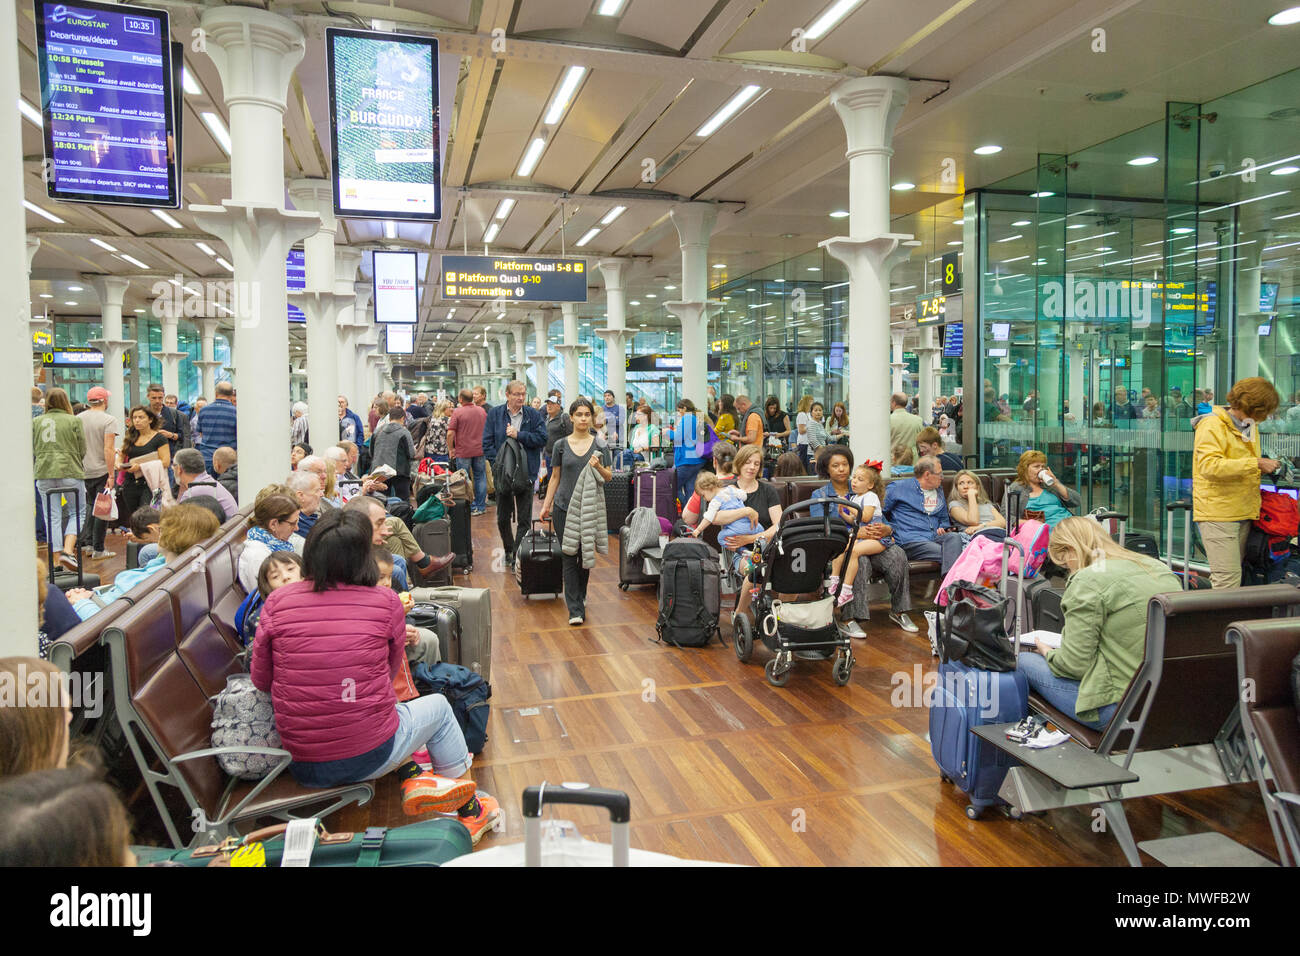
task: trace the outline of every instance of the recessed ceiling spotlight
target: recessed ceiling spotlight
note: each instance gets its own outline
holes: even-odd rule
[[[846,218],[851,214],[845,210],[836,210],[829,213],[830,218],[840,219]]]
[[[1015,227],[1023,227],[1031,225],[1031,221],[1022,219],[1022,220],[1013,221],[1012,226]]]
[[[635,306],[638,306],[642,303],[638,300],[633,300],[628,304]]]
[[[1285,9],[1269,17],[1267,24],[1277,26],[1286,26],[1300,23],[1300,6]]]
[[[1001,152],[1003,148],[1002,146],[990,144],[977,147],[972,151],[977,155],[992,155]]]
[[[39,294],[39,297],[43,299],[49,299],[53,298],[52,294],[41,293],[43,294]]]
[[[723,263],[716,263],[712,265],[714,269],[725,269],[727,264]]]
[[[908,191],[916,188],[916,184],[907,181],[904,181],[893,184],[891,188],[896,191]]]
[[[1153,165],[1159,162],[1159,158],[1155,156],[1139,156],[1127,161],[1127,165],[1138,167]]]
[[[1300,171],[1300,167],[1294,166],[1281,166],[1270,171],[1270,174],[1275,176],[1292,175]]]

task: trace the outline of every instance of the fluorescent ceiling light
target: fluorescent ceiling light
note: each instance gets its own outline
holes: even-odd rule
[[[1153,165],[1159,162],[1159,158],[1154,156],[1139,156],[1127,161],[1127,165],[1138,167]]]
[[[1005,260],[1002,260],[1002,264],[1007,264],[1024,260],[1030,257],[1026,255]]]
[[[92,237],[90,238],[90,242],[109,252],[115,252],[119,251],[115,247],[100,239]]]
[[[948,241],[948,246],[959,246],[963,244],[961,240]]]
[[[725,269],[727,264],[723,263],[716,263],[712,265],[714,269]]]
[[[555,94],[543,119],[544,125],[555,125],[561,119],[586,71],[586,67],[580,66],[570,66]]]
[[[600,221],[601,225],[609,225],[614,221],[625,211],[627,206],[619,205],[612,208]]]
[[[1055,193],[1051,191],[1038,191],[1030,194],[1030,198],[1036,198],[1038,199],[1051,197],[1055,195]]]
[[[829,213],[830,218],[840,219],[846,218],[851,214],[845,210],[836,210]]]
[[[825,35],[837,25],[848,13],[861,4],[864,0],[837,0],[824,13],[810,24],[804,32],[804,38],[814,40],[818,39]]]
[[[1031,221],[1021,219],[1023,220],[1018,220],[1012,223],[1012,227],[1023,227],[1031,225]]]
[[[209,256],[215,257],[216,255],[215,250],[213,249],[207,244],[203,242],[196,242],[195,244],[198,249]]]
[[[1023,238],[1023,234],[1017,234],[997,240],[996,241],[1000,243],[1012,241]]]
[[[39,128],[43,128],[42,113],[21,97],[19,97],[17,103],[20,112],[31,122]]]
[[[696,131],[696,136],[703,138],[709,136],[719,128],[741,109],[748,101],[758,94],[761,88],[757,85],[750,84],[744,87],[738,92],[725,104],[702,126]]]
[[[57,224],[64,224],[64,220],[29,201],[23,199],[23,205],[27,210],[45,218]]]
[[[674,291],[677,287],[674,285],[667,285],[663,287],[667,291]]]
[[[596,12],[598,15],[615,17],[620,15],[627,0],[601,0]]]
[[[1283,220],[1293,218],[1300,216],[1300,212],[1296,212],[1288,214],[1273,217],[1274,221]]]
[[[1066,228],[1070,230],[1078,229],[1087,228],[1087,224],[1081,223],[1077,223],[1066,226]]]
[[[533,140],[528,147],[517,169],[517,176],[526,177],[530,176],[536,167],[546,146],[546,142],[543,138],[539,137]]]
[[[83,287],[79,285],[68,285],[68,291],[73,292],[78,292],[83,291]]]
[[[957,225],[959,226],[964,225],[965,221],[963,218],[953,221],[953,225]]]
[[[633,306],[638,306],[642,303],[638,300],[632,300],[629,304]]]
[[[150,210],[154,215],[171,228],[176,229],[181,229],[182,225],[173,217],[163,210],[154,208]]]
[[[898,191],[908,191],[915,188],[915,184],[907,181],[902,181],[892,185],[891,189]]]
[[[39,294],[39,298],[48,299],[53,298],[52,294],[41,293],[43,294]]]
[[[218,256],[216,260],[221,266],[229,271],[233,272],[233,265],[226,260],[222,257]]]
[[[74,301],[65,301],[64,305],[70,306],[74,306],[72,307],[78,306],[78,302]]]
[[[500,229],[500,223],[496,222],[492,222],[484,234],[482,240],[485,244],[494,241]]]
[[[574,245],[580,247],[584,246],[594,238],[601,230],[597,227],[593,227],[586,232]]]
[[[1284,166],[1271,170],[1270,174],[1275,176],[1288,175],[1292,175],[1300,171],[1300,167],[1294,166]]]
[[[1269,17],[1268,24],[1276,26],[1286,26],[1300,23],[1300,6],[1285,9]]]
[[[200,95],[203,91],[194,79],[187,67],[183,67],[182,72],[182,84],[185,93],[189,95]]]
[[[224,123],[217,113],[209,111],[201,112],[201,118],[211,134],[221,147],[228,155],[232,155],[231,137]]]
[[[151,267],[130,255],[123,253],[119,254],[122,259],[141,269],[148,269]]]
[[[977,147],[972,151],[977,155],[992,155],[1002,151],[1002,147],[998,145],[990,144]]]
[[[397,239],[397,224],[393,221],[389,220],[384,222],[384,234],[386,239]]]
[[[494,213],[493,218],[499,220],[503,220],[508,216],[516,202],[515,198],[507,198],[502,199]]]

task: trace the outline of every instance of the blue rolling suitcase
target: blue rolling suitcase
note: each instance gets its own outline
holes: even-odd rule
[[[1028,683],[1023,671],[999,672],[975,669],[955,660],[939,665],[938,682],[930,707],[929,733],[933,755],[944,779],[952,781],[969,796],[967,815],[975,820],[986,807],[1002,802],[997,794],[1007,771],[1017,761],[971,732],[975,726],[1019,721],[1028,714]]]

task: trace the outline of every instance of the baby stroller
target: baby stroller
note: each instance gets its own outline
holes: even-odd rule
[[[765,664],[766,678],[774,686],[785,686],[796,660],[835,660],[831,676],[841,687],[849,682],[855,661],[849,638],[840,631],[834,613],[840,587],[828,595],[824,586],[828,563],[845,555],[855,542],[861,522],[861,507],[841,497],[799,502],[783,510],[777,533],[763,548],[755,547],[751,582],[756,594],[752,606],[759,638],[776,656]],[[732,617],[735,651],[740,661],[749,661],[754,648],[754,629],[745,615],[737,612]],[[794,603],[780,601],[777,594],[818,594],[816,601]],[[850,524],[838,513],[841,506],[852,510],[855,516]],[[821,518],[808,514],[818,504],[824,509]]]

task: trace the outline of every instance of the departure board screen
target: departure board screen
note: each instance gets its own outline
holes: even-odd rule
[[[335,212],[340,216],[429,221],[440,219],[441,203],[438,115],[438,45],[435,38],[335,29],[326,32]]]
[[[48,195],[55,200],[171,207],[179,207],[172,59],[168,15],[158,10],[90,2],[69,4],[37,0],[35,7],[38,64],[47,166],[45,174]]]
[[[303,250],[291,249],[286,260],[286,288],[288,292],[301,291],[306,289],[305,274],[305,254]],[[288,306],[288,321],[292,323],[305,323],[306,317],[302,310],[291,302]]]
[[[463,255],[442,255],[440,289],[443,299],[513,299],[517,301],[586,302],[588,291],[584,259],[524,258]]]

